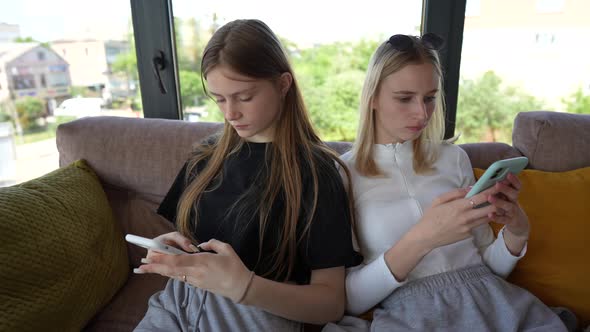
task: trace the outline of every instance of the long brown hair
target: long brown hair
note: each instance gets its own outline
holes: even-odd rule
[[[285,201],[285,207],[283,216],[284,222],[279,241],[280,244],[272,254],[272,263],[268,270],[264,272],[264,276],[273,275],[288,280],[292,273],[296,258],[297,246],[309,232],[311,223],[316,210],[318,199],[318,173],[327,167],[334,168],[334,161],[338,162],[349,178],[348,170],[335,153],[320,140],[313,129],[296,80],[284,50],[279,40],[267,25],[258,20],[235,20],[223,26],[215,32],[205,48],[201,65],[202,80],[206,80],[207,75],[215,66],[224,65],[243,75],[257,79],[277,80],[283,73],[290,73],[293,78],[292,83],[283,100],[281,111],[276,123],[275,135],[272,144],[267,145],[266,158],[269,169],[268,176],[259,200],[258,208],[260,229],[259,234],[259,258],[263,247],[264,235],[270,221],[270,213],[274,202],[280,197]],[[206,161],[206,165],[188,185],[178,204],[177,224],[180,232],[195,241],[192,230],[196,229],[198,203],[204,192],[221,178],[223,162],[228,156],[237,152],[245,143],[226,119],[222,134],[212,144],[200,146],[188,163],[187,176],[192,173],[199,162]],[[301,167],[309,167],[313,185],[313,198],[311,207],[302,208],[303,181]],[[310,211],[304,215],[307,219],[301,237],[297,238],[297,224],[304,210]],[[349,208],[352,219],[354,217],[352,198],[349,195]],[[350,195],[350,181],[347,181]],[[191,211],[194,218],[191,225]]]
[[[420,137],[413,142],[414,157],[413,168],[418,175],[428,172],[438,157],[440,144],[443,140],[445,126],[444,121],[444,99],[442,70],[437,51],[426,47],[417,37],[411,36],[413,45],[409,50],[399,51],[392,47],[387,41],[381,44],[371,57],[361,95],[359,128],[353,148],[355,159],[355,166],[361,175],[377,177],[384,175],[377,166],[373,158],[373,147],[375,143],[375,113],[372,107],[372,101],[376,96],[384,79],[388,76],[411,64],[429,63],[433,65],[439,77],[437,97],[435,101],[435,107],[431,118]]]

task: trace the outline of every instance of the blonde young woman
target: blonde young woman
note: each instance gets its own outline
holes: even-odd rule
[[[515,175],[470,199],[464,198],[474,178],[469,158],[461,148],[443,140],[444,127],[442,73],[437,50],[443,41],[436,35],[426,34],[422,38],[396,34],[380,45],[371,58],[361,96],[359,132],[352,151],[342,156],[351,172],[357,219],[358,238],[365,261],[362,265],[349,269],[346,280],[347,294],[347,312],[358,315],[376,306],[370,329],[374,331],[507,331],[561,331],[565,329],[559,317],[530,293],[503,280],[525,253],[530,226],[526,215],[517,202],[521,184]],[[496,239],[488,223],[492,219],[505,225]],[[353,329],[329,324],[325,330]],[[485,202],[492,203],[486,207],[474,208]]]
[[[352,248],[349,201],[335,162],[339,160],[320,140],[312,128],[292,70],[279,40],[263,22],[256,20],[236,20],[225,25],[215,32],[204,51],[201,68],[208,94],[214,98],[226,121],[223,132],[196,149],[179,174],[157,212],[177,224],[178,232],[162,235],[158,239],[190,252],[197,252],[196,243],[206,252],[174,256],[151,252],[135,273],[157,273],[171,278],[165,289],[150,298],[148,312],[135,331],[182,331],[189,330],[212,331],[299,331],[303,322],[321,324],[340,319],[345,309],[345,267],[353,265],[356,256]]]

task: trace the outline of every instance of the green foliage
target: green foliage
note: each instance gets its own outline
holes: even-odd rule
[[[137,63],[137,59],[134,50],[126,53],[122,53],[118,54],[111,66],[111,70],[116,74],[127,77],[130,80],[134,81],[138,81]]]
[[[190,107],[199,106],[203,104],[203,100],[205,96],[202,85],[200,73],[184,70],[179,71],[180,86],[181,96],[183,107]]]
[[[202,118],[201,121],[216,122],[224,122],[224,118],[216,103],[212,99],[208,98],[206,98],[204,102],[205,108],[205,112],[208,114]]]
[[[35,42],[35,40],[30,36],[26,37],[18,37],[14,39],[14,42],[17,43],[28,43]]]
[[[70,89],[70,94],[75,97],[81,96],[82,97],[96,97],[97,93],[95,92],[90,91],[87,86],[71,86]]]
[[[4,105],[0,104],[0,122],[7,122],[11,120],[11,118],[10,114],[8,110]]]
[[[584,94],[582,88],[577,88],[579,89],[567,98],[562,99],[562,103],[566,106],[566,111],[570,113],[581,114],[590,114],[590,95]]]
[[[324,140],[353,141],[355,137],[358,120],[358,108],[364,76],[364,72],[357,70],[351,70],[336,74],[319,86],[314,86],[311,84],[303,84],[303,94],[309,109],[312,121]]]
[[[362,40],[356,43],[345,43],[339,42],[326,45],[320,45],[309,49],[301,50],[294,58],[294,69],[298,78],[303,95],[311,116],[312,121],[324,140],[337,140],[352,141],[355,137],[358,120],[358,108],[363,81],[370,57],[378,45],[375,41]]]
[[[476,80],[462,80],[460,84],[457,111],[457,133],[461,133],[460,143],[487,141],[497,141],[510,142],[513,121],[517,113],[534,110],[539,110],[542,106],[542,102],[523,92],[519,88],[510,86],[503,86],[501,78],[492,71],[488,71]]]
[[[39,130],[27,132],[26,131],[23,137],[23,140],[17,140],[17,144],[26,144],[40,141],[50,139],[55,139],[56,133],[57,128],[60,124],[72,121],[76,119],[76,117],[70,116],[58,116],[55,118],[55,122],[49,123],[44,130]]]
[[[45,113],[45,109],[42,101],[36,98],[30,97],[26,97],[26,98],[16,101],[15,105],[20,124],[25,131],[30,130],[39,129],[37,122]]]

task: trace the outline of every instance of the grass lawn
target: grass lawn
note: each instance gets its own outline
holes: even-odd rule
[[[43,130],[37,130],[29,132],[25,132],[23,135],[22,140],[18,137],[16,137],[16,145],[31,143],[48,139],[55,138],[57,126],[62,123],[68,122],[76,119],[75,117],[65,116],[55,117],[55,122],[48,123],[46,128]]]

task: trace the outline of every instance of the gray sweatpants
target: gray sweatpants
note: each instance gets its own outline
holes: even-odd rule
[[[195,324],[201,303],[205,292],[180,281],[171,279],[167,284],[164,290],[155,294],[150,298],[148,310],[145,316],[134,331],[181,331],[192,332],[196,330]],[[199,325],[200,332],[219,331],[282,331],[289,332],[302,330],[302,324],[282,318],[264,311],[255,307],[237,304],[226,298],[208,292],[201,314]]]
[[[324,328],[323,332],[344,331],[476,331],[480,332],[545,331],[556,332],[567,331],[565,326],[558,316],[531,293],[515,285],[509,283],[494,274],[483,264],[454,271],[438,274],[413,281],[397,289],[375,309],[372,322],[363,321],[357,318],[348,318],[337,324],[329,324]]]

